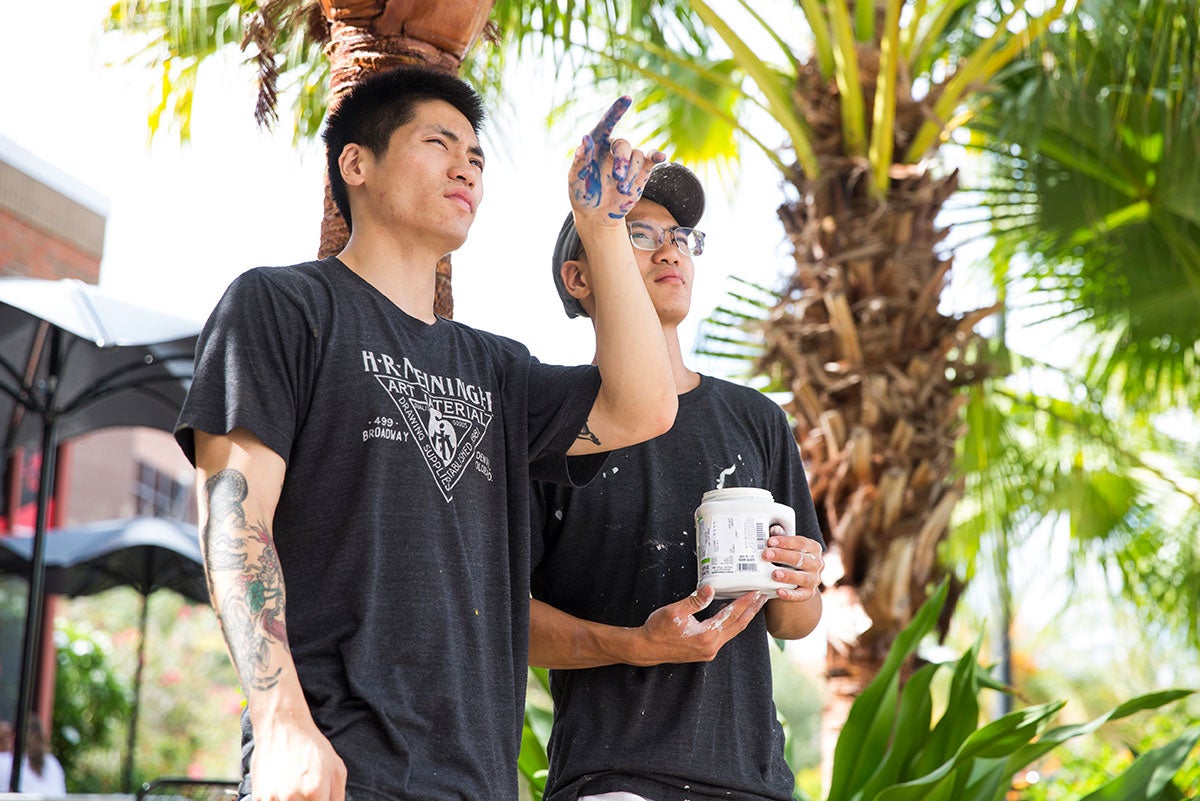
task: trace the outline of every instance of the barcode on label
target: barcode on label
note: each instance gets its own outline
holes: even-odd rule
[[[755,523],[757,547],[761,549],[765,548],[766,540],[766,529],[764,523],[760,521]]]
[[[738,572],[753,572],[757,571],[757,564],[752,562],[739,562],[737,566]]]

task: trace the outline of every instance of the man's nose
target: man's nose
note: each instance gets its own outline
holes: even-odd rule
[[[681,255],[679,249],[675,244],[673,236],[669,234],[664,234],[663,239],[659,246],[654,253],[654,260],[662,262],[667,262],[675,264],[679,262]]]

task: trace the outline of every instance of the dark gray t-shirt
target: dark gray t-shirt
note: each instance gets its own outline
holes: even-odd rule
[[[654,610],[692,594],[697,583],[694,511],[705,491],[721,487],[761,487],[796,511],[796,532],[823,542],[795,440],[782,410],[759,391],[703,376],[698,387],[680,397],[675,425],[665,436],[611,453],[602,473],[588,486],[577,490],[535,481],[532,596],[576,617],[616,626],[639,627]],[[760,613],[743,632],[724,646],[712,662],[641,667],[622,665],[550,672],[555,715],[549,746],[550,766],[545,799],[555,801],[620,790],[635,792],[655,801],[790,800],[794,781],[783,752],[783,733],[774,708],[765,614]],[[728,602],[716,601],[697,617],[705,620]]]
[[[594,400],[600,380],[595,368],[543,366],[516,342],[440,318],[432,326],[410,317],[339,261],[333,260],[252,270],[233,282],[201,333],[194,379],[175,434],[188,457],[194,459],[193,429],[218,434],[245,427],[286,460],[287,470],[272,529],[287,591],[286,619],[290,648],[313,716],[348,766],[348,787],[357,799],[507,799],[516,797],[516,771],[527,664],[529,548],[528,480],[539,459],[559,469]]]

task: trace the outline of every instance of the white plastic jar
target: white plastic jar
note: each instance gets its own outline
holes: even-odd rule
[[[770,527],[777,524],[783,527],[787,535],[794,535],[795,515],[793,508],[776,502],[768,490],[757,488],[725,488],[705,492],[700,505],[695,511],[698,570],[698,586],[712,586],[717,598],[731,598],[756,589],[773,599],[778,589],[789,589],[795,586],[773,579],[771,574],[776,566],[762,558]]]

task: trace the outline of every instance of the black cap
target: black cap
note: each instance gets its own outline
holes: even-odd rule
[[[699,222],[705,207],[705,193],[699,180],[687,167],[675,162],[664,162],[653,169],[641,196],[663,206],[675,219],[678,226],[692,228]],[[567,315],[572,318],[587,315],[580,302],[566,291],[561,275],[561,267],[566,261],[576,259],[581,249],[581,241],[574,224],[573,213],[568,213],[559,234],[554,248],[552,262],[554,282]]]

